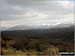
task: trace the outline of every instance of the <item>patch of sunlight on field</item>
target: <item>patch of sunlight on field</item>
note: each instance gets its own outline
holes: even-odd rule
[[[38,53],[36,52],[22,52],[21,50],[17,50],[10,48],[8,49],[2,48],[2,53],[5,55],[3,56],[8,55],[34,55],[34,56]]]
[[[10,56],[15,55],[25,55],[23,56],[27,55],[34,56],[44,55],[45,56],[47,54],[50,56],[52,54],[54,56],[58,56],[54,50],[56,49],[58,51],[55,47],[55,49],[51,48],[48,49],[44,52],[38,52],[34,51],[30,52],[26,51],[24,52],[20,50],[16,50],[12,48],[7,48],[9,49],[2,48],[2,52],[3,56],[8,55],[12,55]],[[52,51],[53,51],[53,52],[52,53]],[[49,52],[50,52],[50,53],[49,54]]]

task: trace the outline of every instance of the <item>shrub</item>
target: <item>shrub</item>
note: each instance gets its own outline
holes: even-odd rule
[[[45,51],[44,53],[48,55],[53,55],[54,56],[58,55],[59,49],[53,46],[52,46],[46,50]]]

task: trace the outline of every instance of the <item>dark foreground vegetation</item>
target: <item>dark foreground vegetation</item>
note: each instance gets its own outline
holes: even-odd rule
[[[2,31],[1,34],[1,48],[2,46],[1,54],[4,55],[52,55],[57,56],[59,52],[73,52],[74,50],[74,29],[72,26],[71,28],[67,28],[57,29],[45,29],[31,30],[24,30],[10,31]]]

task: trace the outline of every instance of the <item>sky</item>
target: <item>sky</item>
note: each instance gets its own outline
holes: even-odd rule
[[[1,9],[0,10],[0,15],[1,27],[8,28],[21,25],[37,26],[40,25],[53,25],[64,24],[68,23],[69,24],[74,23],[74,0],[62,0],[64,1],[60,0],[0,0]]]

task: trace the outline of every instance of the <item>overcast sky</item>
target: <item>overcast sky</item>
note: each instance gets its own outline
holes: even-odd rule
[[[64,1],[58,0],[60,1],[56,0],[58,1],[54,0],[50,1],[52,0],[0,0],[0,6],[1,4],[0,13],[1,27],[13,27],[19,25],[35,25],[33,26],[38,25],[52,25],[56,24],[57,26],[57,24],[68,23],[74,23],[74,1],[68,0]]]

